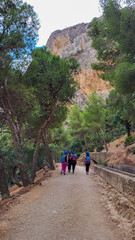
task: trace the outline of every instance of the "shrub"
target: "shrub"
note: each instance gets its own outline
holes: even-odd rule
[[[96,152],[100,152],[105,148],[101,145],[96,148]]]
[[[133,149],[133,154],[135,154],[135,146]]]
[[[89,152],[94,152],[94,148],[90,148]]]
[[[98,159],[98,164],[101,164],[101,166],[103,162],[101,158]]]
[[[107,161],[109,160],[105,161],[103,161],[100,157],[98,160],[98,164],[105,166],[107,166]]]
[[[74,151],[78,152],[82,152],[82,148],[83,142],[80,140],[73,142],[71,146],[70,147],[70,148],[72,152]]]
[[[36,148],[32,146],[24,147],[20,152],[19,148],[18,150],[16,150],[12,147],[10,147],[6,146],[1,149],[2,151],[2,155],[4,163],[6,175],[7,177],[7,181],[10,187],[11,185],[12,187],[13,183],[12,176],[14,167],[18,165],[18,160],[20,155],[23,155],[23,163],[26,170],[28,174],[31,174],[31,170],[33,155],[35,149]],[[38,163],[37,167],[37,171],[44,167],[47,163],[47,160],[45,156],[46,154],[46,150],[44,146],[42,145],[41,144],[39,151],[38,157],[37,159]],[[20,180],[20,176],[18,168],[17,168],[15,173],[18,180]]]
[[[135,141],[135,137],[131,136],[128,136],[125,140],[124,145],[125,147],[130,145],[134,143]]]

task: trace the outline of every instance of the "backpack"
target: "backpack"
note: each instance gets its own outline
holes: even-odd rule
[[[72,160],[75,162],[77,160],[77,156],[76,155],[72,155]]]
[[[65,157],[67,157],[63,155],[61,161],[63,164],[65,161]]]
[[[86,156],[86,161],[84,162],[90,163],[90,156]]]

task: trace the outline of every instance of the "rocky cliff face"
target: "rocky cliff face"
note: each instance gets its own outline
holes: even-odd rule
[[[110,90],[112,89],[109,83],[100,79],[95,71],[91,69],[91,63],[95,62],[96,60],[96,52],[91,46],[91,44],[92,40],[87,35],[87,33],[89,29],[89,25],[84,23],[82,23],[65,29],[63,30],[58,30],[52,33],[46,44],[47,48],[53,53],[60,56],[60,57],[65,58],[73,57],[77,59],[81,66],[81,72],[77,77],[76,79],[80,85],[80,90],[78,91],[75,99],[82,108],[84,104],[84,101],[89,95],[91,92],[96,91],[105,98],[107,97]]]

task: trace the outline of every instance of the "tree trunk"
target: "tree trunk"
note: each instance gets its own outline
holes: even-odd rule
[[[30,183],[30,179],[25,169],[25,167],[23,163],[23,159],[24,159],[22,147],[19,147],[21,148],[16,150],[21,152],[19,152],[18,160],[18,164],[17,165],[19,169],[21,179],[24,187],[28,186],[29,184],[30,186],[31,181]]]
[[[42,133],[42,129],[41,128],[38,134],[36,145],[33,156],[32,172],[31,175],[31,182],[33,185],[34,181],[34,180],[36,176],[37,162],[38,152],[39,150],[41,137]]]
[[[52,119],[54,115],[54,112],[56,103],[53,103],[50,110],[50,114],[49,117],[42,126],[39,131],[37,139],[36,146],[33,156],[33,163],[31,177],[31,182],[34,183],[35,175],[36,177],[37,162],[37,158],[40,145],[41,138],[43,133]]]
[[[19,146],[20,148],[20,143],[16,133],[16,129],[15,125],[13,121],[7,105],[4,98],[1,98],[1,101],[4,112],[8,123],[9,127],[11,131],[11,134],[14,146],[17,147]]]
[[[2,200],[6,198],[9,198],[10,196],[9,189],[8,191],[8,186],[7,182],[6,177],[4,166],[1,154],[0,152],[0,191],[2,196]]]
[[[26,186],[30,185],[30,181],[29,177],[24,168],[24,165],[23,164],[19,164],[18,166],[19,168],[21,179],[24,187],[26,187]]]
[[[18,187],[22,187],[22,183],[21,185],[20,183],[16,178],[16,169],[19,168],[15,166],[13,169],[12,177],[13,183],[17,185]]]
[[[43,144],[45,145],[47,152],[47,158],[49,162],[50,167],[53,171],[55,168],[53,161],[52,152],[49,146],[46,134],[45,130],[44,133],[42,135]]]
[[[105,147],[107,152],[108,152],[108,149],[105,138],[102,128],[100,128],[101,133],[103,137]]]
[[[131,134],[131,129],[130,131],[131,125],[128,121],[125,121],[126,125],[127,136],[130,136]]]

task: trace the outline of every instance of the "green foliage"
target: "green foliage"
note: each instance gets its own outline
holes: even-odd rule
[[[89,150],[93,151],[96,146],[98,145],[102,145],[104,141],[105,147],[106,145],[105,139],[103,131],[105,124],[105,103],[101,96],[99,95],[95,92],[93,92],[90,96],[88,101],[86,101],[86,105],[84,109],[82,111],[77,104],[74,104],[74,105],[70,112],[69,117],[69,132],[72,137],[73,135],[73,142],[78,142],[78,138],[84,140],[84,144],[81,144],[83,152],[84,151]]]
[[[93,92],[90,96],[88,101],[86,101],[86,105],[84,113],[84,117],[85,125],[90,128],[97,130],[99,130],[103,125],[104,127],[105,113],[105,104],[101,96],[100,96],[95,92]]]
[[[83,133],[83,118],[82,113],[78,105],[76,104],[75,103],[71,110],[69,116],[69,118],[70,122],[69,120],[69,125],[71,128],[73,132],[74,135],[76,133],[77,135],[81,134],[82,131]]]
[[[62,59],[58,56],[52,54],[44,48],[39,48],[33,51],[32,58],[33,60],[24,76],[24,82],[25,82],[27,86],[33,86],[35,89],[35,93],[38,97],[41,104],[44,108],[49,105],[52,100],[55,101],[59,101],[65,103],[69,101],[73,96],[75,93],[76,82],[74,80],[72,75],[75,70],[79,65],[74,59],[70,59],[68,60]],[[48,101],[43,102],[44,97]]]
[[[73,142],[71,146],[70,145],[70,149],[73,153],[73,151],[79,152],[82,152],[82,146],[84,143],[83,144],[81,139],[80,139],[77,141]]]
[[[91,27],[89,33],[88,33],[91,37],[93,41],[92,45],[97,51],[98,63],[93,63],[92,66],[93,69],[102,71],[100,75],[104,80],[108,80],[111,84],[115,86],[118,92],[124,94],[132,94],[135,90],[134,68],[135,68],[134,64],[135,54],[135,23],[134,25],[135,19],[135,8],[131,7],[134,1],[126,1],[126,5],[122,5],[122,1],[112,0],[101,0],[100,3],[103,9],[103,17],[99,19],[94,18],[90,24]]]
[[[0,33],[0,49],[1,53],[5,55],[9,55],[13,58],[18,57],[23,54],[30,53],[31,51],[35,46],[37,41],[39,25],[39,21],[37,15],[34,11],[32,6],[31,6],[25,2],[24,4],[22,0],[11,0],[5,1],[7,0],[1,0],[0,5],[0,16],[1,16],[0,20],[1,24]]]
[[[54,158],[56,162],[61,162],[61,157],[63,153],[65,150],[66,149],[62,146],[57,144],[52,143],[50,144],[49,145],[49,146],[52,152],[53,158]]]
[[[0,145],[2,149],[4,146],[10,147],[8,146],[11,146],[11,135],[9,130],[5,128],[4,131],[5,129],[5,133],[3,132],[0,136]]]
[[[119,124],[119,131],[122,133],[124,133],[124,128],[122,128],[122,125],[125,126],[126,131],[127,129],[127,134],[129,130],[130,132],[131,126],[132,126],[134,122],[135,108],[135,97],[134,95],[130,95],[124,96],[120,95],[116,90],[112,90],[109,95],[108,99],[106,100],[109,111],[109,113],[112,112],[113,114],[112,118],[113,120],[113,124]]]
[[[98,158],[98,164],[102,164],[102,159],[100,158]]]
[[[63,123],[67,118],[69,110],[68,110],[67,106],[63,103],[60,104],[60,103],[56,106],[54,116],[49,126],[51,129],[58,128],[60,127],[60,129]]]
[[[1,26],[0,33],[0,50],[1,54],[0,61],[0,72],[1,78],[0,82],[1,90],[1,95],[0,108],[3,108],[5,112],[0,112],[0,127],[2,132],[0,137],[1,145],[5,162],[6,170],[8,177],[8,182],[12,184],[12,179],[11,179],[13,167],[18,163],[18,158],[22,159],[28,173],[30,174],[34,149],[34,145],[37,134],[42,125],[50,118],[51,120],[51,112],[52,110],[53,119],[47,126],[47,133],[50,138],[49,143],[51,144],[53,155],[57,158],[59,157],[65,146],[71,144],[70,139],[65,134],[64,130],[61,130],[60,127],[67,117],[68,110],[66,105],[74,96],[78,86],[73,77],[73,76],[79,72],[79,63],[73,58],[67,59],[62,59],[58,56],[52,54],[44,48],[38,48],[33,51],[37,41],[39,25],[39,22],[36,14],[31,6],[21,0],[10,0],[6,1],[2,0],[0,3]],[[38,162],[38,168],[37,170],[44,166],[49,161],[46,158],[46,150],[42,144],[39,149]],[[32,59],[28,58],[28,56],[32,51]],[[30,63],[25,73],[26,66],[28,61]],[[57,128],[57,129],[53,135],[51,131]],[[22,58],[24,60],[24,64],[22,67]],[[23,148],[17,149],[17,146],[21,146]],[[14,142],[14,148],[11,146]],[[18,70],[22,68],[22,72]]]
[[[90,148],[89,150],[90,152],[94,152],[94,148]]]
[[[125,139],[124,144],[125,147],[134,143],[135,141],[135,137],[131,136],[129,136]]]
[[[23,160],[24,166],[28,174],[30,174],[31,173],[32,161],[34,150],[35,149],[34,146],[30,145],[27,145],[29,146],[23,148],[20,152],[19,148],[18,151],[14,150],[14,148],[10,146],[11,147],[4,147],[0,150],[2,150],[2,154],[4,162],[5,169],[7,177],[8,184],[11,185],[13,184],[12,176],[13,174],[13,168],[19,164],[18,159],[20,155],[23,155]],[[44,146],[42,145],[41,144],[39,151],[38,160],[37,158],[38,162],[37,170],[39,170],[45,166],[46,165],[48,165],[48,161],[46,157],[46,150]],[[16,174],[17,177],[19,181],[20,179],[19,172],[17,169]]]
[[[125,6],[133,7],[134,5],[134,0],[112,0],[111,2],[113,2],[116,4],[117,3],[118,3],[120,8],[124,5]],[[108,4],[109,2],[110,4],[110,1],[111,0],[99,0],[99,2],[101,6],[102,9],[104,10],[104,9]]]
[[[96,148],[96,152],[101,152],[104,148],[105,147],[101,145]]]
[[[133,154],[135,154],[135,146],[133,149]]]
[[[134,93],[135,91],[135,63],[123,62],[119,64],[116,70],[115,75],[115,83],[116,89],[117,89],[119,93],[127,95],[126,94]],[[127,80],[128,78],[128,82]]]
[[[87,149],[87,135],[89,131],[84,122],[84,117],[83,114],[85,113],[81,110],[77,104],[74,104],[74,105],[71,110],[69,116],[69,128],[71,132],[70,133],[73,138],[75,142],[78,142],[78,138],[80,139],[82,138],[84,140],[86,149]]]
[[[109,161],[103,161],[100,157],[98,160],[98,164],[105,166],[107,166],[107,162]]]
[[[33,60],[29,67],[28,67],[27,71],[24,75],[23,81],[27,87],[33,87],[35,96],[39,103],[41,112],[39,116],[41,120],[40,127],[49,116],[52,105],[56,106],[55,108],[54,119],[56,115],[57,122],[61,119],[65,120],[65,118],[67,111],[65,104],[71,100],[75,93],[76,89],[76,82],[75,82],[72,74],[76,71],[79,66],[75,60],[73,59],[66,60],[62,59],[58,56],[52,54],[44,48],[38,48],[33,52],[32,56]],[[56,124],[56,119],[54,124]]]
[[[57,146],[62,146],[63,146],[63,148],[66,143],[67,141],[68,143],[68,134],[65,130],[63,126],[61,126],[51,129],[49,129],[49,132],[51,136],[50,142]]]

